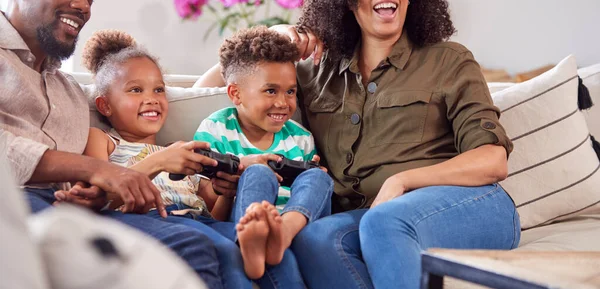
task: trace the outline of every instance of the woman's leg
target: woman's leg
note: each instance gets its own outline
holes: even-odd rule
[[[421,271],[420,251],[433,247],[464,249],[512,249],[518,245],[520,237],[520,227],[519,218],[512,200],[498,184],[479,187],[455,187],[447,186],[429,187],[413,191],[369,210],[360,221],[360,240],[362,253],[375,288],[419,288]]]
[[[309,224],[297,235],[292,244],[292,248],[307,286],[312,289],[327,288],[343,288],[347,289],[362,288],[374,288],[362,257],[358,232],[360,220],[367,211],[363,209],[336,214],[317,220]]]

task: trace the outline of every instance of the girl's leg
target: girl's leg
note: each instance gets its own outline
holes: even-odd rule
[[[420,251],[433,247],[464,249],[512,249],[518,245],[520,237],[520,228],[519,217],[511,199],[498,184],[479,187],[456,187],[442,186],[419,189],[380,205],[368,211],[360,221],[360,242],[363,256],[375,288],[419,288],[421,269]]]
[[[278,214],[269,214],[270,233],[267,242],[266,260],[268,264],[278,264],[281,260],[286,249],[291,245],[292,241],[301,230],[310,222],[322,217],[330,215],[331,211],[331,197],[333,190],[333,181],[325,172],[319,169],[310,169],[299,175],[292,184],[290,199],[286,205],[281,215],[281,222],[275,219]]]
[[[297,235],[292,244],[292,248],[307,286],[312,289],[328,288],[367,289],[373,287],[367,268],[362,258],[358,231],[360,220],[367,210],[363,209],[336,214],[317,220],[309,224]]]

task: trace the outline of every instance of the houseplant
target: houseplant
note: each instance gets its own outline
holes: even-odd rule
[[[257,25],[265,25],[269,27],[278,24],[290,24],[293,11],[302,6],[304,0],[174,0],[175,7],[178,14],[185,20],[194,20],[204,14],[209,14],[215,19],[206,33],[205,38],[212,32],[217,30],[220,36],[226,31],[234,32],[243,27],[251,27]],[[273,2],[275,2],[277,13],[272,14],[273,10]]]

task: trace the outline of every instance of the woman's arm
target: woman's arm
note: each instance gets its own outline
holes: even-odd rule
[[[386,180],[371,207],[376,206],[410,191],[425,187],[446,185],[449,186],[467,186],[467,187],[488,185],[506,179],[508,170],[507,167],[507,154],[506,150],[503,146],[493,145],[484,145],[463,153],[447,161],[431,166],[419,168],[402,172],[392,176]]]
[[[192,87],[224,87],[226,84],[224,79],[223,79],[221,71],[222,71],[221,65],[217,63],[216,65],[211,68],[198,79]]]

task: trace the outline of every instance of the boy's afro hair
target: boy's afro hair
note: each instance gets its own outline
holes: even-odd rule
[[[136,42],[134,38],[128,34],[124,32],[116,30],[101,30],[94,33],[91,38],[87,41],[83,51],[82,59],[85,67],[94,74],[96,74],[108,56],[116,54],[125,49],[136,46]]]
[[[295,62],[300,56],[296,45],[286,36],[274,31],[268,29],[264,26],[256,26],[251,28],[241,30],[229,38],[225,40],[219,51],[223,77],[227,81],[230,76],[242,70],[253,69],[255,65],[261,62],[277,62],[275,63]]]

